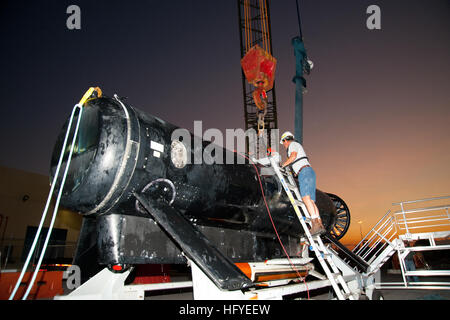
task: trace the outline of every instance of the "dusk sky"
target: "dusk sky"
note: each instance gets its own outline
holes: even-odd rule
[[[1,99],[0,134],[0,165],[47,175],[54,143],[63,123],[89,86],[99,86],[108,95],[126,96],[128,104],[191,131],[195,120],[203,120],[203,129],[244,128],[237,2],[233,0],[117,1],[110,0],[80,1],[36,1],[9,0],[0,2],[0,89]],[[360,219],[363,233],[367,232],[390,207],[393,202],[450,194],[450,0],[345,1],[300,0],[304,39],[309,57],[315,64],[310,76],[306,77],[308,91],[304,97],[304,147],[317,174],[318,189],[341,196],[350,208],[353,223],[343,242],[360,239]],[[298,35],[295,0],[270,1],[273,54],[277,60],[276,85],[279,129],[294,131],[295,85],[291,82],[296,70],[291,39]],[[81,8],[81,30],[68,30],[66,8],[74,3]],[[374,3],[381,8],[381,30],[368,30],[366,8]]]

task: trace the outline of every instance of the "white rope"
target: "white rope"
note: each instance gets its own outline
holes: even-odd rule
[[[22,300],[26,300],[30,291],[32,288],[36,277],[41,265],[51,233],[59,206],[60,200],[64,186],[72,156],[78,132],[83,108],[81,104],[77,104],[73,109],[69,122],[63,145],[61,151],[56,171],[52,182],[51,187],[45,208],[37,231],[24,266],[14,289],[9,298],[9,301],[13,299],[19,287],[34,251],[43,226],[52,197],[61,166],[69,135],[75,113],[78,108],[79,110],[78,119],[73,137],[69,155],[58,194],[56,201],[50,226],[49,226],[46,239],[38,262],[26,292],[22,299]]]

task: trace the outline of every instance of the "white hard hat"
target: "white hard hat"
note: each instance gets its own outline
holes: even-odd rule
[[[294,138],[294,135],[289,131],[287,131],[283,133],[280,140],[280,144],[283,144],[283,140],[287,138],[287,137],[291,137]]]

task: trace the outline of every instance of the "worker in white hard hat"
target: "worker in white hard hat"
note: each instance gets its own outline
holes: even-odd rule
[[[311,227],[310,231],[312,235],[321,234],[325,233],[326,231],[322,223],[318,208],[315,203],[316,199],[316,175],[308,160],[308,158],[301,144],[294,140],[294,135],[288,131],[282,134],[280,142],[287,150],[287,160],[282,165],[282,169],[288,166],[292,166],[293,171],[298,177],[300,193],[303,201],[311,217]]]

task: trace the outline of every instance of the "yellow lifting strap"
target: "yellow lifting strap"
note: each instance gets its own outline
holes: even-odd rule
[[[100,88],[98,87],[90,87],[83,96],[79,103],[80,106],[82,106],[88,101],[92,99],[100,98],[102,96],[102,92]]]

